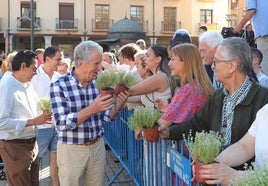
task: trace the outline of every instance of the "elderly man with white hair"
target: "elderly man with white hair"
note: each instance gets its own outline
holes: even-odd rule
[[[221,83],[216,81],[215,78],[215,73],[211,68],[216,50],[216,49],[221,41],[223,40],[223,38],[220,32],[211,30],[209,30],[205,32],[199,37],[199,49],[203,63],[211,81],[215,89],[221,87]]]
[[[59,169],[59,173],[60,185],[68,186],[91,185],[101,186],[104,185],[104,177],[106,157],[103,136],[104,130],[102,126],[103,122],[108,122],[115,118],[124,105],[127,97],[125,93],[121,93],[115,98],[110,95],[100,96],[100,92],[96,87],[96,77],[102,69],[101,63],[103,50],[100,45],[92,41],[84,41],[77,45],[74,51],[74,67],[72,71],[51,84],[50,93],[51,103],[58,137],[57,152],[57,161]],[[115,102],[116,98],[116,104],[112,104]]]

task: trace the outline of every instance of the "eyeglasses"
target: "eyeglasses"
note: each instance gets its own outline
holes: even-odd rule
[[[217,63],[224,62],[230,62],[234,60],[219,60],[215,59],[213,60],[213,64],[215,67]]]
[[[27,69],[28,68],[30,68],[34,71],[32,72],[36,72],[37,71],[37,67],[36,66],[32,67],[34,65],[30,64],[32,65],[28,65],[26,64]]]
[[[33,72],[36,72],[37,71],[37,67],[34,67],[33,70]]]

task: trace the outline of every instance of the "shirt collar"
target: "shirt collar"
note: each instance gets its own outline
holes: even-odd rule
[[[251,82],[248,76],[247,75],[244,81],[238,89],[231,95],[229,95],[229,91],[225,88],[223,88],[223,94],[224,92],[225,96],[228,96],[234,99],[238,98],[236,97],[242,94],[240,93],[243,93],[246,88],[250,85],[251,85]]]

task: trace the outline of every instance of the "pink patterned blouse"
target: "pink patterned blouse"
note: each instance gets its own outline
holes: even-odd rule
[[[195,88],[188,83],[187,84],[179,88],[173,97],[170,104],[169,104],[164,113],[162,116],[162,119],[169,121],[173,123],[177,123],[178,124],[186,120],[188,120],[192,118],[196,112],[200,110],[202,108],[204,101],[205,103],[206,98],[204,94],[200,89],[196,88]]]

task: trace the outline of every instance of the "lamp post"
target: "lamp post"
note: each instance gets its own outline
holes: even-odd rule
[[[31,12],[31,28],[30,39],[31,49],[33,52],[34,48],[34,2],[35,1],[31,0],[30,6]]]
[[[83,41],[86,41],[87,40],[87,36],[85,35],[87,35],[87,31],[84,31],[83,34],[84,34],[84,38]]]
[[[10,48],[12,46],[8,45],[10,44],[10,0],[8,0],[8,28],[4,31],[5,45],[5,53],[7,57],[7,54],[11,51]]]

